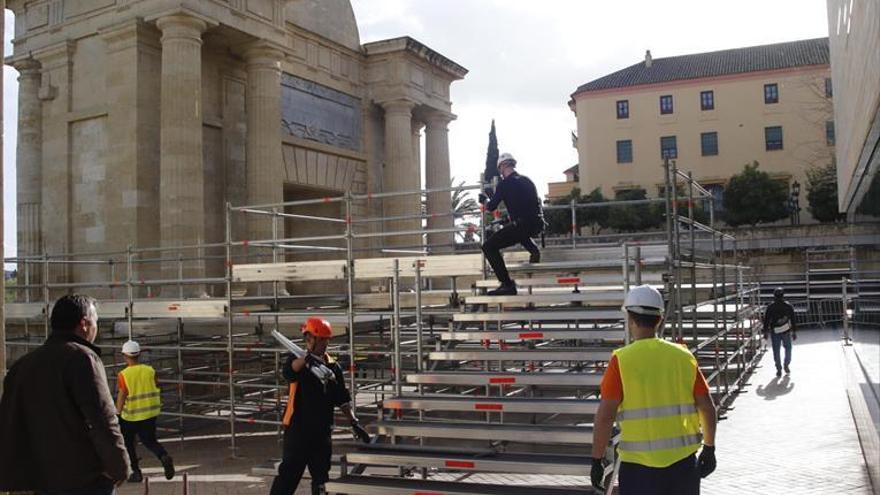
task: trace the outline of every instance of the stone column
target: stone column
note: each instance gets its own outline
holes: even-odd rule
[[[41,216],[42,188],[42,103],[39,97],[41,78],[40,64],[31,58],[14,63],[14,67],[19,71],[19,106],[17,148],[17,220],[18,256],[30,256],[42,254]],[[18,267],[19,273],[18,282],[25,283],[25,272],[29,283],[40,283],[43,266],[38,263],[20,263]],[[32,296],[38,296],[39,291],[30,291]]]
[[[175,14],[160,18],[155,22],[162,35],[160,150],[160,229],[161,243],[163,248],[204,243],[204,185],[202,123],[201,35],[207,27],[205,21],[183,14]],[[204,261],[197,260],[182,263],[184,279],[204,277]],[[178,263],[166,263],[163,267],[164,278],[178,278]],[[203,287],[193,286],[186,293],[190,295],[202,295]],[[198,254],[194,249],[179,252],[182,257],[192,257]],[[165,251],[162,257],[175,257],[178,251]],[[176,288],[166,287],[165,293],[176,294]]]
[[[247,177],[247,202],[251,205],[283,202],[284,177],[281,132],[281,62],[284,56],[283,52],[273,47],[261,43],[248,48],[245,54],[247,66],[246,109],[247,117],[246,163]],[[269,240],[273,234],[271,217],[247,215],[249,240]],[[278,238],[284,238],[284,221],[278,220]],[[261,261],[271,261],[267,257]]]
[[[449,187],[451,182],[448,140],[448,124],[455,117],[449,114],[438,112],[433,112],[427,117],[426,146],[426,163],[425,172],[427,189]],[[438,192],[427,194],[428,229],[451,228],[454,224],[452,216],[447,215],[452,210],[451,192]],[[454,233],[430,234],[428,240],[429,246],[435,246],[431,251],[436,253],[445,252],[451,252],[454,239]],[[431,214],[439,214],[433,218]]]
[[[385,166],[383,172],[383,192],[408,191],[419,189],[420,179],[420,171],[416,168],[413,153],[412,124],[412,110],[415,106],[414,102],[407,100],[393,100],[382,104],[385,111]],[[419,195],[394,196],[384,199],[384,216],[418,215],[420,207]],[[419,249],[422,243],[420,235],[403,236],[397,235],[384,238],[384,246],[414,249]],[[415,230],[420,228],[419,220],[388,220],[384,224],[386,232],[392,231]]]

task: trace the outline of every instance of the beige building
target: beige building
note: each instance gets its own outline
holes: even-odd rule
[[[680,169],[692,171],[695,178],[712,189],[716,197],[722,197],[725,182],[748,162],[759,161],[761,169],[791,184],[805,184],[807,167],[830,164],[834,151],[834,131],[827,38],[654,59],[648,51],[644,61],[582,85],[572,96],[570,105],[577,118],[580,187],[585,194],[599,187],[606,197],[613,197],[617,191],[644,187],[650,196],[657,196],[664,181],[662,169],[663,157],[675,159]],[[801,187],[800,205],[806,214],[805,188]]]
[[[362,44],[349,0],[13,0],[6,3],[16,16],[13,54],[5,61],[20,72],[18,155],[18,253],[25,255],[126,250],[127,245],[177,247],[224,241],[225,205],[262,204],[356,193],[397,191],[449,186],[448,124],[456,117],[451,113],[450,84],[466,76],[466,69],[409,37]],[[419,197],[356,203],[352,215],[407,215],[419,211]],[[233,224],[235,238],[256,241],[273,235],[269,219]],[[78,280],[107,277],[91,266],[55,270],[53,277]],[[322,233],[320,228],[292,219],[280,225],[279,237]],[[222,273],[222,264],[184,262],[184,277]],[[450,211],[450,194],[429,195],[428,213]],[[338,202],[311,210],[311,214],[344,218]],[[421,184],[418,152],[422,138],[426,140],[425,184]],[[387,222],[385,229],[420,228],[420,221]],[[430,218],[429,227],[452,226],[451,217]],[[176,276],[176,266],[166,267],[165,276]],[[453,241],[445,234],[431,241]]]
[[[863,0],[856,2],[841,0],[828,0],[831,68],[835,91],[834,117],[838,133],[837,146],[838,196],[840,211],[853,214],[865,198],[866,193],[873,183],[875,188],[880,167],[880,0]]]
[[[580,187],[579,182],[579,169],[578,165],[574,165],[563,172],[565,176],[565,180],[560,182],[552,182],[548,183],[548,192],[546,196],[546,201],[551,201],[562,198],[567,197],[574,188]]]

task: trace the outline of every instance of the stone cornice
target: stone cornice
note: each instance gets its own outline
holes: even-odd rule
[[[424,61],[433,67],[440,69],[454,80],[458,80],[463,79],[468,72],[467,69],[428,47],[420,42],[408,36],[369,43],[362,45],[368,57],[373,57],[381,55],[402,52],[415,57],[420,60]]]

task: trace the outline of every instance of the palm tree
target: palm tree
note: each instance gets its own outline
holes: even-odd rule
[[[457,186],[453,186],[455,179],[453,176],[450,181],[450,186],[457,188],[453,190],[451,203],[454,221],[460,220],[468,213],[472,213],[479,208],[476,200],[470,195],[470,191],[462,189],[465,184],[464,180],[460,181]],[[476,230],[477,224],[471,221],[462,222],[458,225],[468,227],[468,231],[456,232],[456,238],[462,242],[475,242],[474,234]]]

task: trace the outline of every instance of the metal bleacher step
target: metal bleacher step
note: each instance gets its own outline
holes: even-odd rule
[[[379,421],[373,424],[381,435],[411,437],[461,439],[481,441],[501,441],[546,444],[559,444],[590,445],[592,440],[593,425],[576,426],[537,425],[512,423],[458,422],[394,421]]]
[[[524,273],[525,272],[547,272],[578,273],[585,273],[597,269],[620,269],[622,265],[622,260],[618,259],[612,259],[608,260],[570,261],[559,261],[543,262],[534,264],[530,263],[521,263],[508,265],[508,270],[512,272]],[[642,259],[642,266],[665,266],[667,262],[665,257],[651,257]]]
[[[537,311],[512,311],[490,312],[458,313],[453,316],[453,320],[457,322],[512,321],[616,321],[622,318],[621,310],[567,310],[557,311],[553,310]]]
[[[598,387],[602,378],[602,372],[584,373],[517,372],[451,371],[449,372],[413,373],[406,376],[407,382],[411,384],[479,386],[486,385],[506,385],[517,386],[522,385],[580,387]]]
[[[591,460],[589,456],[546,454],[530,453],[526,454],[510,453],[496,453],[490,450],[484,453],[468,454],[464,452],[440,451],[422,447],[394,449],[392,444],[385,448],[375,449],[366,446],[346,455],[346,459],[350,464],[389,465],[426,468],[436,468],[444,470],[473,471],[484,472],[557,475],[588,475]]]
[[[599,399],[576,399],[499,397],[425,397],[398,397],[384,400],[382,404],[384,408],[399,410],[426,410],[472,412],[499,412],[541,414],[548,413],[594,415],[598,409]]]
[[[485,304],[489,305],[500,304],[528,304],[543,305],[577,303],[599,306],[620,306],[623,300],[623,290],[619,291],[603,291],[540,293],[499,296],[482,295],[478,296],[469,296],[464,299],[467,304]]]
[[[589,495],[594,493],[591,488],[568,488],[504,485],[496,485],[480,483],[464,483],[415,479],[385,478],[349,475],[328,482],[325,486],[327,492],[331,494],[368,495]]]
[[[608,361],[611,356],[611,348],[565,348],[559,349],[509,350],[488,350],[484,349],[435,351],[429,353],[429,359],[433,361],[447,360],[468,361]]]
[[[616,342],[623,341],[625,337],[623,329],[612,329],[571,328],[567,329],[531,329],[488,331],[471,331],[441,332],[440,339],[446,341],[487,340],[550,340],[571,339],[612,341]]]
[[[550,287],[582,287],[586,286],[593,287],[607,285],[616,285],[622,288],[623,278],[618,266],[618,270],[611,273],[591,273],[587,275],[564,275],[552,276],[542,275],[531,277],[525,277],[513,278],[518,287],[539,287],[543,286]],[[662,274],[658,272],[645,272],[641,274],[643,283],[662,284]],[[493,279],[476,280],[475,286],[479,288],[493,288],[498,286],[498,281]]]

